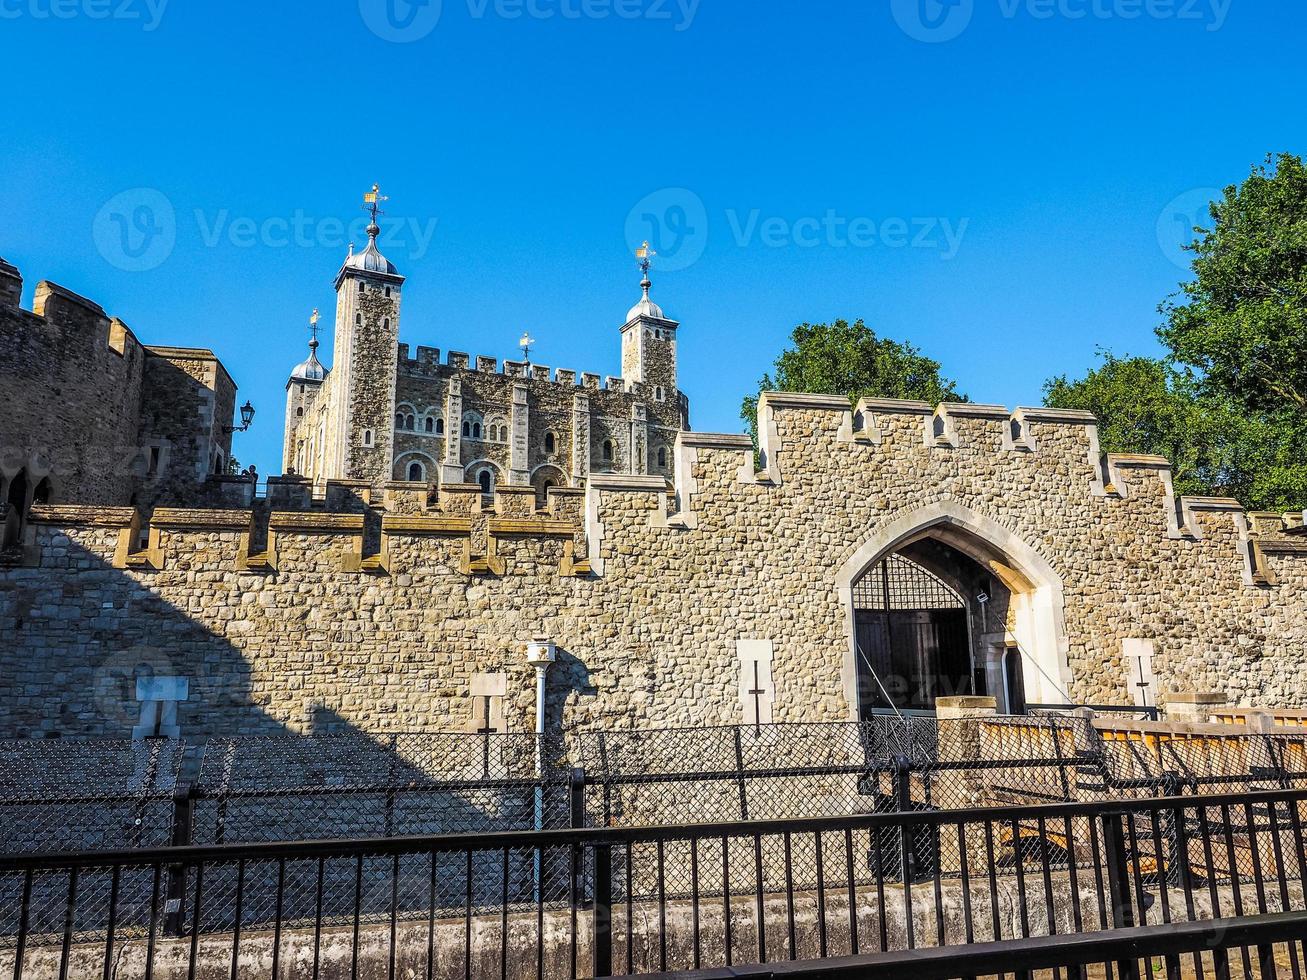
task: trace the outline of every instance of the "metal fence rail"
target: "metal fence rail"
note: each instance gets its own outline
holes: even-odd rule
[[[1244,955],[1255,949],[1254,972],[1246,975],[1273,979],[1281,974],[1274,957],[1275,948],[1290,949],[1307,933],[1307,912],[1290,912],[1159,926],[1119,929],[1101,933],[1039,937],[925,950],[900,951],[772,965],[664,973],[656,975],[664,980],[779,980],[786,978],[821,978],[831,980],[889,975],[917,980],[936,980],[1008,974],[1027,977],[1035,971],[1051,971],[1054,976],[1088,976],[1087,967],[1098,967],[1102,975],[1111,976],[1115,973],[1130,980],[1152,975],[1155,960],[1172,961],[1181,956],[1197,965],[1194,976],[1218,976],[1218,958],[1228,964],[1231,954]],[[1261,959],[1267,949],[1272,953],[1270,960]]]
[[[1307,729],[1192,735],[1143,722],[1097,728],[1084,716],[1052,714],[942,722],[932,717],[879,718],[863,723],[785,724],[582,732],[548,736],[485,733],[341,734],[212,740],[200,751],[175,741],[33,741],[0,743],[0,851],[26,851],[360,837],[787,818],[1050,802],[1072,802],[1307,786]],[[571,785],[578,768],[585,788],[579,809]]]
[[[0,858],[0,970],[16,979],[115,974],[134,977],[285,976],[293,962],[300,976],[598,976],[838,957],[898,950],[958,946],[1302,910],[1307,789],[1231,795],[630,828],[593,828],[381,839],[221,845]],[[1306,956],[1301,937],[1278,947],[1211,952],[1218,975],[1244,974],[1278,962],[1285,976],[1301,977]],[[1164,962],[1169,975],[1205,967],[1171,952]]]

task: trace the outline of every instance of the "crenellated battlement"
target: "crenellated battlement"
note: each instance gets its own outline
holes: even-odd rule
[[[48,280],[39,281],[34,289],[32,310],[21,308],[21,295],[24,280],[18,268],[0,258],[0,308],[27,319],[30,328],[38,325],[32,321],[43,321],[45,328],[57,331],[73,344],[84,344],[93,349],[102,341],[106,348],[122,358],[132,351],[140,352],[143,346],[123,321],[106,313],[100,304],[65,287]]]
[[[413,376],[435,378],[448,371],[463,371],[595,391],[601,390],[625,392],[631,388],[623,378],[615,376],[602,377],[597,373],[583,372],[567,369],[554,369],[548,366],[522,360],[498,359],[492,356],[472,355],[458,351],[448,351],[442,364],[441,349],[423,346],[416,347],[416,356],[410,356],[411,347],[401,342],[398,346],[400,369]]]
[[[941,475],[974,472],[993,481],[995,463],[1010,471],[1017,488],[1036,473],[1065,472],[1072,477],[1057,484],[1057,493],[1068,500],[1142,501],[1147,509],[1159,498],[1157,533],[1165,539],[1199,542],[1211,535],[1233,537],[1247,587],[1277,584],[1267,556],[1307,555],[1304,513],[1248,514],[1236,500],[1175,496],[1170,462],[1162,456],[1100,453],[1096,420],[1091,413],[1056,409],[956,403],[933,405],[918,401],[863,399],[854,408],[840,396],[768,392],[759,397],[759,468],[748,437],[683,432],[678,439],[675,490],[667,508],[650,504],[649,526],[680,532],[705,527],[698,500],[739,498],[738,487],[789,488],[801,495],[816,475],[803,467],[815,460],[830,459],[833,466],[855,473],[860,465],[880,466],[887,455],[907,460],[928,484],[933,461],[949,460]],[[626,478],[592,479],[592,500],[587,509],[592,564],[602,571],[602,493],[658,494],[654,481]],[[1209,515],[1220,515],[1228,524],[1212,526]]]
[[[228,557],[243,571],[283,571],[302,563],[313,538],[326,548],[333,538],[348,539],[328,561],[341,571],[391,573],[405,562],[403,540],[412,538],[456,540],[455,566],[465,575],[504,575],[508,542],[558,543],[557,568],[564,574],[604,574],[606,526],[615,519],[670,533],[716,534],[726,529],[724,513],[750,513],[763,525],[774,519],[765,513],[808,501],[845,481],[851,488],[874,476],[888,502],[896,491],[976,480],[1014,498],[1039,492],[1054,510],[1082,514],[1085,522],[1112,520],[1115,507],[1154,527],[1157,540],[1199,543],[1211,538],[1238,552],[1245,586],[1270,586],[1278,582],[1271,557],[1307,555],[1302,514],[1249,514],[1234,500],[1174,496],[1170,463],[1164,457],[1099,453],[1096,422],[1088,413],[1023,407],[865,399],[852,407],[841,397],[765,392],[759,402],[761,443],[756,464],[752,444],[744,435],[681,432],[676,441],[675,481],[670,493],[663,477],[594,473],[583,490],[550,488],[546,507],[537,509],[535,488],[501,484],[490,500],[476,484],[389,483],[379,489],[363,481],[328,481],[321,492],[299,477],[273,478],[264,505],[242,510],[157,510],[147,519],[130,508],[107,509],[95,519],[113,524],[122,532],[112,548],[115,567],[161,570],[170,561],[169,543],[179,535],[221,531],[241,538]],[[45,507],[34,514],[35,525],[86,524],[85,511]],[[287,558],[287,536],[301,539],[297,558]]]
[[[1307,536],[1301,514],[1248,513],[1233,500],[1173,496],[1169,463],[1158,457],[1100,453],[1095,422],[1083,413],[986,405],[946,405],[768,392],[760,398],[760,453],[745,434],[678,433],[674,479],[630,473],[589,473],[583,490],[499,484],[489,496],[479,484],[272,478],[266,495],[244,506],[170,508],[36,506],[19,556],[0,568],[0,644],[23,691],[53,691],[78,711],[78,732],[106,724],[95,704],[77,702],[128,636],[139,637],[159,675],[186,677],[201,691],[208,671],[241,680],[240,701],[186,706],[249,725],[251,704],[292,726],[324,706],[352,722],[391,724],[427,713],[464,724],[514,716],[529,726],[533,701],[486,705],[486,692],[534,689],[521,653],[531,637],[548,636],[560,653],[553,681],[573,718],[679,718],[685,725],[747,723],[764,695],[775,719],[831,721],[853,717],[861,706],[856,646],[861,583],[891,555],[940,573],[962,603],[987,671],[1016,649],[1028,700],[1129,704],[1147,665],[1157,701],[1185,685],[1223,691],[1231,702],[1307,703],[1307,679],[1299,670],[1307,623]],[[38,728],[49,711],[35,701],[19,705],[23,725]]]
[[[283,480],[271,505],[244,509],[156,508],[149,516],[133,507],[38,505],[31,512],[21,564],[30,568],[87,569],[92,560],[117,569],[145,572],[166,572],[200,568],[257,574],[320,572],[403,574],[415,558],[411,544],[418,539],[446,539],[451,543],[450,564],[464,575],[507,575],[517,552],[545,546],[561,576],[583,576],[590,571],[583,559],[582,490],[551,488],[545,508],[537,509],[533,487],[503,487],[489,506],[478,485],[445,485],[434,500],[425,484],[391,483],[375,501],[371,489],[346,481],[332,481],[323,500],[337,509],[316,506],[312,494],[293,492],[308,487],[295,479]]]

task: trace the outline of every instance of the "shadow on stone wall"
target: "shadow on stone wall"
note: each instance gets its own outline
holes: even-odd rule
[[[566,771],[552,766],[558,753],[546,750],[547,780],[537,800],[536,740],[532,734],[380,733],[360,730],[331,705],[305,704],[302,727],[264,711],[253,687],[253,668],[245,652],[148,588],[148,584],[110,566],[63,534],[45,540],[43,560],[69,569],[61,589],[50,591],[48,570],[0,569],[0,672],[13,692],[0,703],[0,736],[11,739],[39,739],[0,757],[0,802],[28,799],[37,759],[59,755],[53,739],[109,739],[121,741],[150,734],[183,738],[190,746],[186,761],[170,775],[198,787],[191,839],[196,843],[498,831],[567,825]],[[70,766],[62,788],[44,778],[28,822],[39,841],[9,841],[15,850],[77,846],[93,837],[99,846],[141,846],[168,843],[173,816],[169,773],[144,788],[130,765],[96,775]],[[589,670],[566,653],[549,679],[567,691],[589,689]],[[170,679],[185,679],[188,696],[171,711],[138,698],[168,690]],[[142,822],[122,820],[122,803],[144,794],[170,805],[151,805]],[[71,805],[86,832],[62,837],[56,831]],[[560,725],[564,699],[551,686],[551,730]]]

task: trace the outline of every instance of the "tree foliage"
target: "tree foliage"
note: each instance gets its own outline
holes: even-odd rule
[[[1307,408],[1307,171],[1299,157],[1283,154],[1275,162],[1274,172],[1258,167],[1241,186],[1225,188],[1223,199],[1211,205],[1211,228],[1202,230],[1192,244],[1194,280],[1182,285],[1180,293],[1161,307],[1167,321],[1158,332],[1177,360],[1200,371],[1206,387],[1251,410],[1274,415],[1288,408],[1302,414]]]
[[[1099,418],[1101,448],[1108,452],[1140,452],[1164,455],[1173,461],[1177,491],[1236,498],[1252,509],[1283,510],[1307,505],[1307,173],[1300,158],[1285,154],[1256,168],[1241,185],[1228,187],[1212,206],[1209,227],[1196,228],[1192,244],[1194,278],[1159,307],[1165,319],[1157,332],[1169,355],[1159,359],[1105,355],[1103,364],[1080,379],[1053,378],[1044,386],[1047,405],[1089,409]]]
[[[1051,379],[1043,386],[1046,406],[1089,411],[1099,419],[1100,445],[1110,452],[1163,455],[1172,461],[1175,489],[1182,494],[1222,495],[1235,488],[1230,484],[1235,477],[1222,457],[1223,427],[1231,424],[1230,412],[1199,402],[1194,374],[1180,369],[1167,360],[1144,357],[1120,357],[1100,350],[1101,364],[1076,381],[1063,376]]]
[[[829,324],[802,323],[792,331],[791,344],[775,359],[773,371],[760,378],[759,391],[785,391],[845,395],[853,405],[862,397],[874,397],[924,400],[934,404],[943,401],[967,401],[966,395],[958,393],[955,382],[942,376],[941,365],[910,344],[879,337],[860,319],[852,324],[841,318]],[[757,443],[756,414],[758,397],[752,394],[744,399],[740,415]]]

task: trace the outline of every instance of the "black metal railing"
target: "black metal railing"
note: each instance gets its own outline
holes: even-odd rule
[[[374,839],[200,846],[0,857],[0,964],[10,963],[13,977],[102,976],[112,968],[140,978],[231,976],[295,976],[599,976],[836,958],[899,950],[965,946],[1302,911],[1307,789],[1195,797],[629,828],[595,828]],[[1306,952],[1299,941],[1211,955],[1221,976],[1281,962],[1284,974],[1300,978]],[[1173,950],[1164,956],[1167,974],[1204,967]]]
[[[340,734],[211,740],[198,755],[177,740],[0,742],[0,852],[105,849],[328,838],[363,838],[599,826],[617,827],[1102,800],[1307,786],[1307,728],[1182,737],[1105,738],[1086,718],[1073,716],[1001,717],[940,723],[935,718],[877,719],[863,723],[786,724],[583,732],[539,738],[531,734]],[[578,807],[574,773],[579,767],[583,789]]]
[[[891,976],[922,980],[951,980],[966,977],[1015,975],[1026,979],[1039,970],[1057,977],[1118,976],[1130,980],[1154,974],[1156,965],[1184,956],[1201,968],[1186,976],[1229,976],[1218,971],[1218,962],[1229,963],[1230,955],[1259,950],[1254,972],[1244,976],[1272,978],[1299,972],[1296,958],[1284,966],[1276,961],[1275,949],[1294,949],[1307,931],[1307,912],[1291,912],[1061,936],[1051,936],[924,950],[899,951],[772,965],[674,972],[656,975],[666,980],[781,980],[785,978],[820,978],[824,980]],[[1269,960],[1259,958],[1262,950],[1272,950]]]
[[[1161,710],[1157,706],[1139,705],[1089,704],[1054,703],[1028,703],[1025,707],[1027,712],[1036,715],[1052,713],[1063,714],[1087,709],[1098,715],[1133,717],[1153,721],[1161,721]]]

